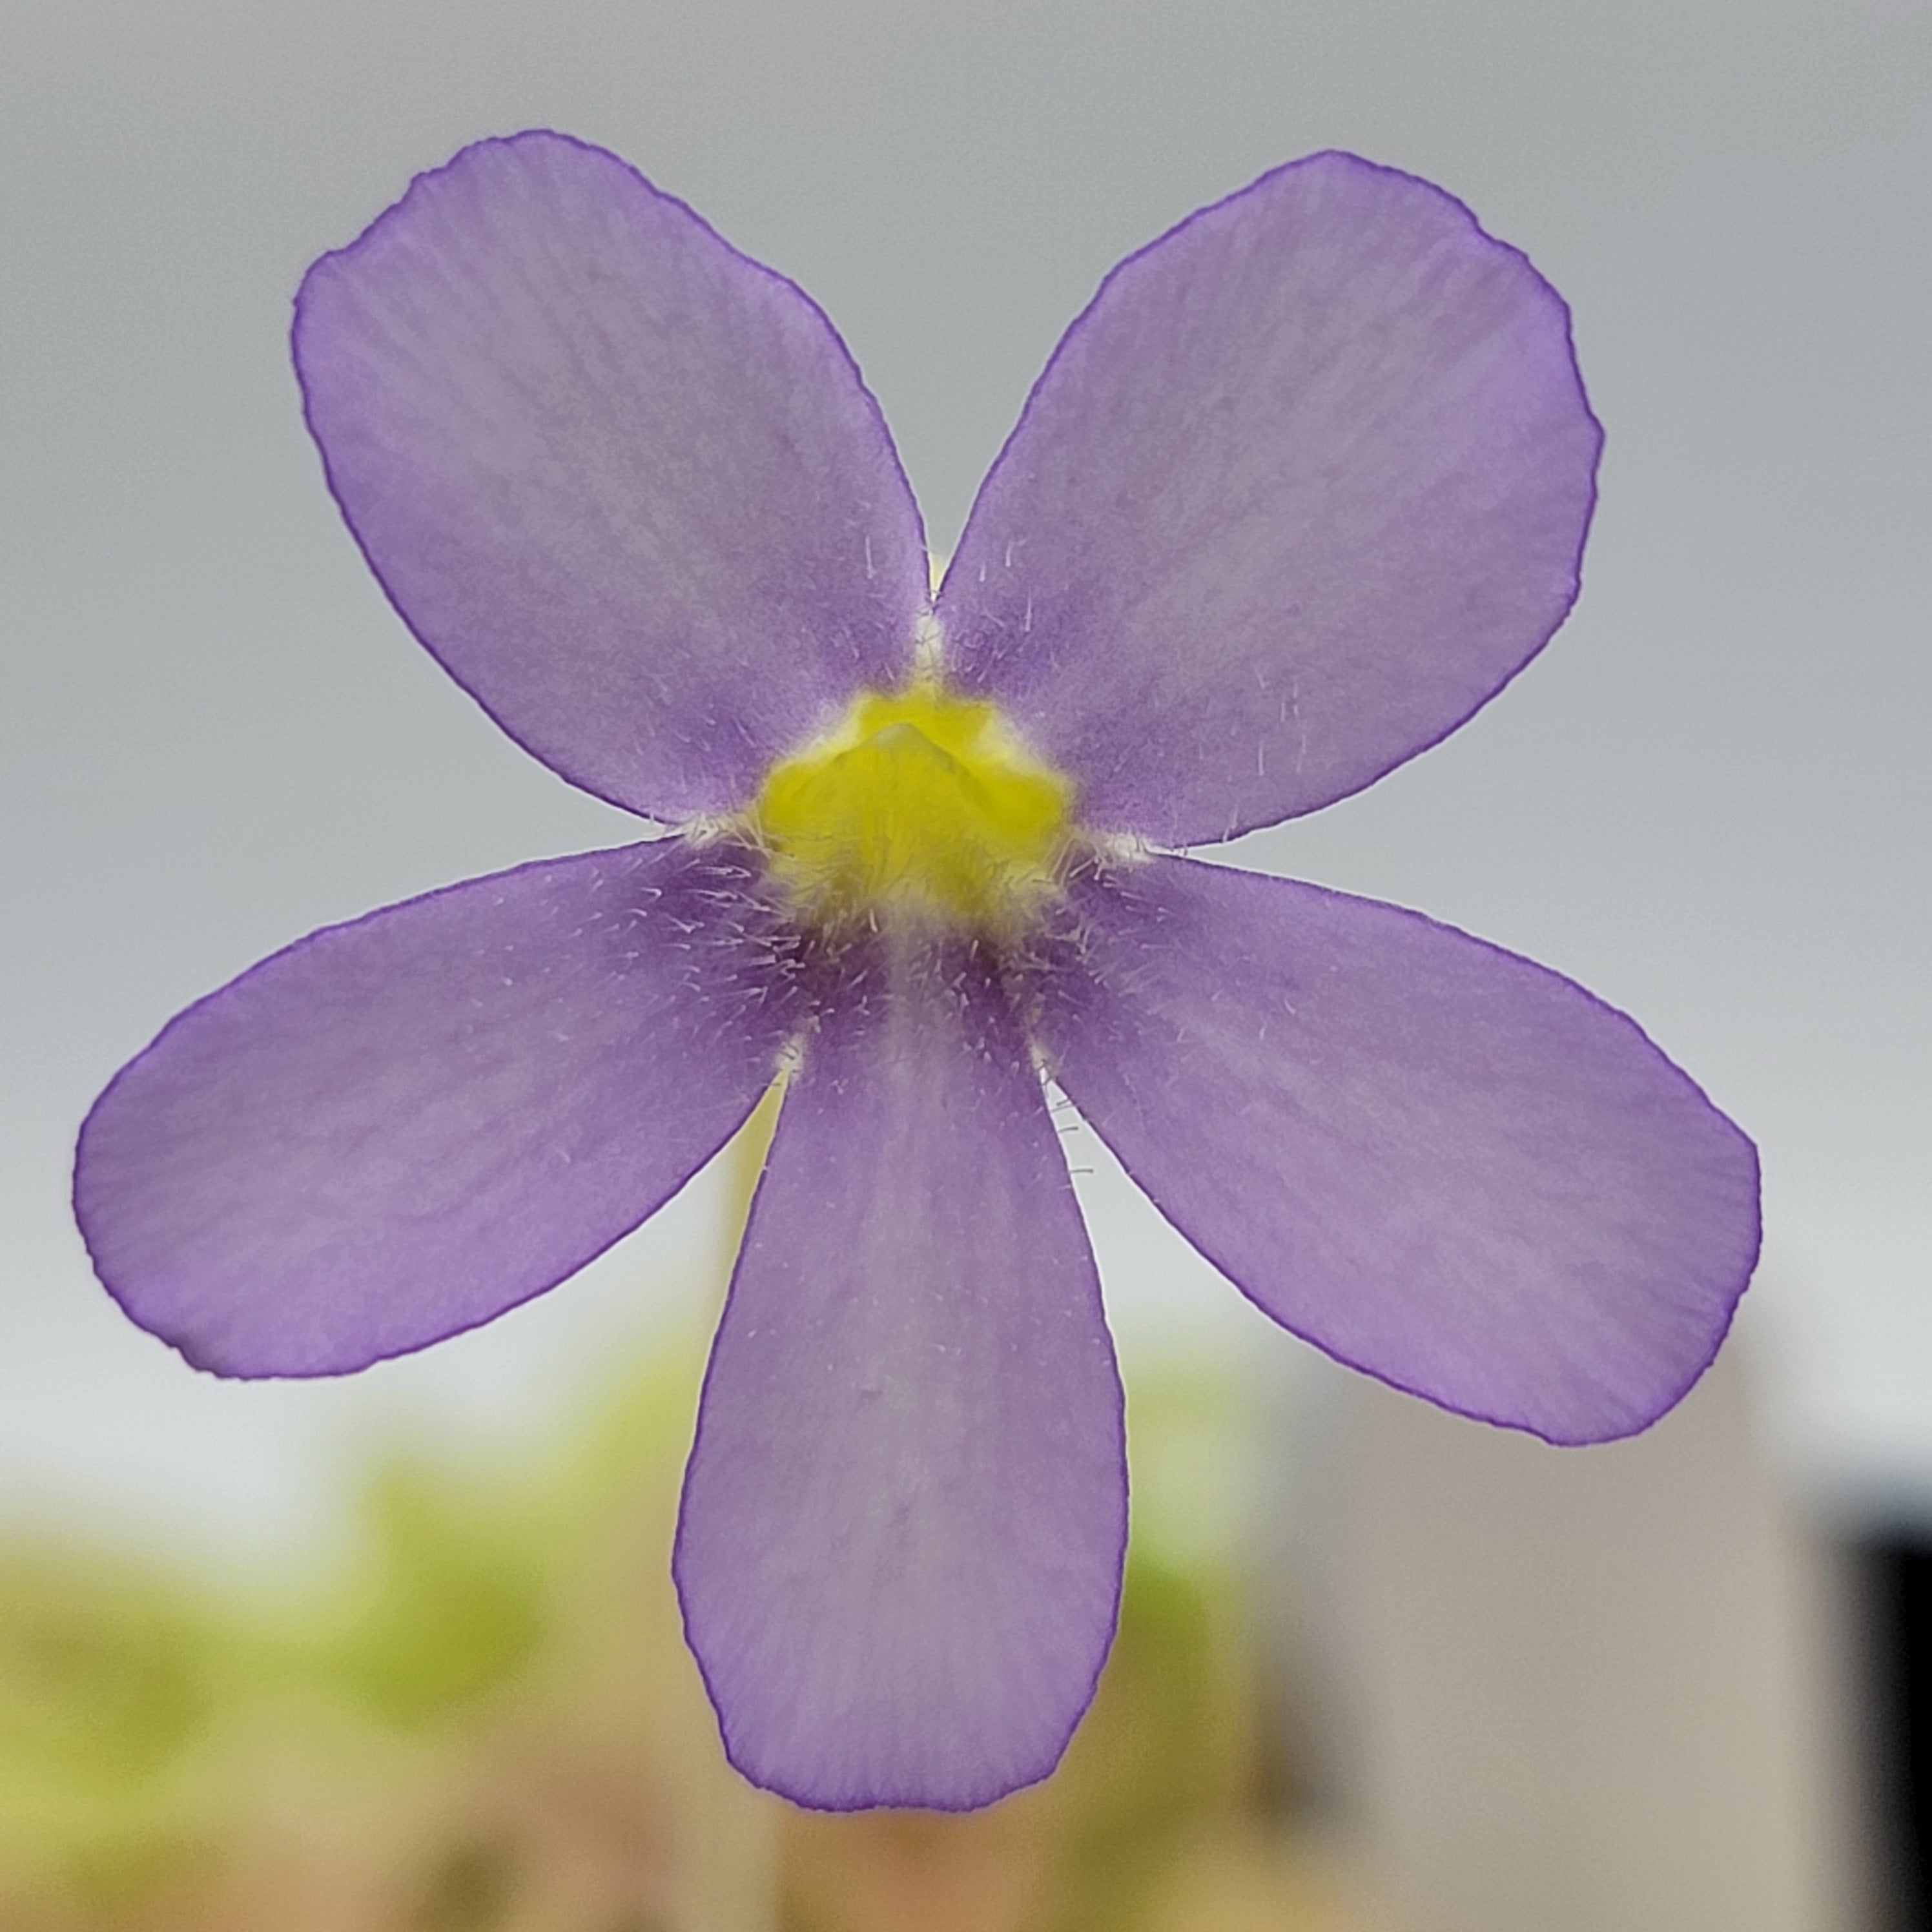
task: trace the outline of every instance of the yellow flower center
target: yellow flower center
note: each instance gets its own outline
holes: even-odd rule
[[[992,933],[1011,933],[1053,890],[1067,840],[1072,785],[1058,772],[1028,756],[1006,730],[994,704],[952,694],[935,679],[920,679],[898,692],[862,694],[834,730],[772,767],[750,812],[750,830],[769,854],[773,874],[807,922],[829,926],[905,914]]]

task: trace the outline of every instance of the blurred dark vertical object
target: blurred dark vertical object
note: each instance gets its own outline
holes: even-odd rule
[[[1862,1564],[1869,1633],[1867,1690],[1870,1708],[1870,1740],[1875,1754],[1876,1835],[1887,1932],[1932,1932],[1932,1538],[1899,1533],[1873,1539],[1864,1546]]]

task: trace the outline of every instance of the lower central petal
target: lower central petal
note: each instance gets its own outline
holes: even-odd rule
[[[845,950],[846,993],[808,1040],[788,1090],[712,1356],[684,1496],[674,1568],[687,1622],[733,1763],[754,1781],[812,1807],[975,1808],[1049,1772],[1088,1701],[1113,1631],[1126,1522],[1121,1396],[1092,1261],[1057,1135],[1023,1036],[982,947],[958,941],[926,957],[886,940]]]

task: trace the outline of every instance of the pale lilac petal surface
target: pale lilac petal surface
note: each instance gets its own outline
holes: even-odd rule
[[[1484,235],[1462,205],[1429,184],[1342,154],[1322,154],[1284,167],[1196,216],[1118,268],[1057,350],[975,506],[940,599],[952,668],[965,686],[1000,698],[1037,748],[1077,778],[1085,822],[1174,844],[1206,842],[1309,811],[1354,790],[1446,734],[1499,688],[1547,640],[1574,602],[1600,438],[1576,372],[1565,306],[1520,253]]]
[[[424,176],[352,245],[316,262],[298,294],[293,344],[309,420],[342,510],[391,598],[420,639],[515,739],[578,785],[638,812],[671,819],[742,805],[772,758],[792,747],[861,683],[890,682],[906,668],[927,583],[919,520],[880,413],[829,321],[794,286],[730,249],[692,212],[604,151],[542,132],[478,143]]]
[[[82,1126],[76,1179],[76,1210],[100,1277],[130,1315],[203,1368],[239,1376],[346,1372],[482,1322],[556,1282],[634,1226],[681,1186],[738,1126],[770,1080],[793,1022],[770,922],[743,856],[674,840],[538,863],[457,886],[312,934],[182,1014],[110,1084]]]
[[[1166,857],[1074,881],[1070,925],[1050,946],[1037,993],[1037,1026],[1052,1071],[1089,1121],[1174,1223],[1269,1315],[1342,1360],[1458,1411],[1568,1443],[1607,1439],[1640,1430],[1678,1399],[1713,1357],[1754,1266],[1758,1242],[1756,1158],[1750,1143],[1627,1018],[1558,975],[1409,911],[1294,882]]]
[[[807,1804],[837,1810],[884,1804],[962,1809],[985,1803],[1052,1770],[1090,1696],[1114,1628],[1126,1526],[1121,1396],[1090,1254],[1058,1139],[1020,1031],[988,968],[964,954],[894,968],[878,958],[831,994],[787,1097],[712,1358],[685,1495],[675,1564],[688,1634],[713,1697],[731,1761],[753,1780]]]

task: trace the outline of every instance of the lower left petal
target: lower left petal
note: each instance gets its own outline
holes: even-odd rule
[[[778,938],[746,854],[675,838],[538,863],[452,887],[305,938],[181,1015],[108,1086],[81,1130],[74,1206],[97,1272],[128,1314],[205,1370],[242,1377],[347,1372],[487,1321],[571,1274],[675,1193],[742,1122],[772,1078],[793,1024]]]
[[[685,1493],[675,1564],[686,1619],[734,1764],[753,1781],[814,1808],[976,1808],[1048,1774],[1088,1703],[1115,1624],[1126,1521],[1121,1394],[1092,1262],[1058,1141],[1023,1037],[994,975],[971,952],[894,954],[884,947],[847,973],[789,1090],[714,1349]]]

